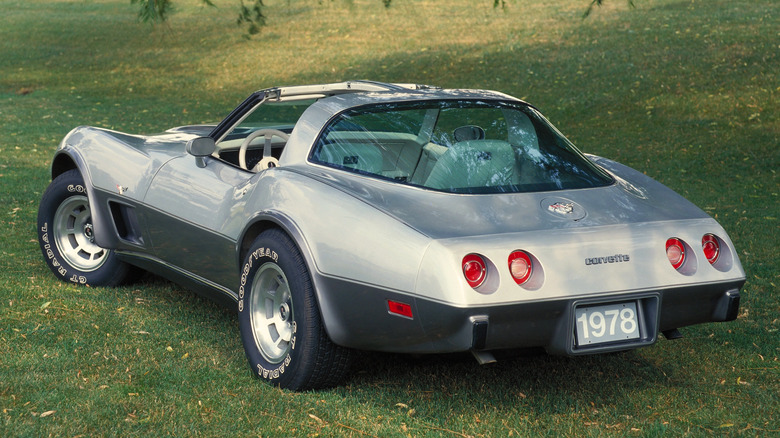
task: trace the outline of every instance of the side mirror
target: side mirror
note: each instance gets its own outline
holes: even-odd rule
[[[214,153],[216,149],[216,144],[213,138],[207,137],[198,137],[187,142],[186,149],[187,153],[196,157],[196,165],[201,168],[206,166],[205,158]]]

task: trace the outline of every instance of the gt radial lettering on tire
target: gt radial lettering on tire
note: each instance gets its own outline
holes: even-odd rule
[[[325,333],[308,268],[295,243],[281,230],[273,229],[261,233],[254,242],[244,261],[239,290],[239,319],[241,335],[246,355],[253,373],[260,378],[285,389],[296,390],[318,389],[339,384],[348,369],[350,351],[332,343]]]

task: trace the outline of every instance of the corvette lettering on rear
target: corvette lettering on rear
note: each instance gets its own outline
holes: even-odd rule
[[[630,258],[628,254],[614,254],[616,255],[603,257],[585,258],[585,264],[588,265],[607,264],[612,263],[629,262]]]

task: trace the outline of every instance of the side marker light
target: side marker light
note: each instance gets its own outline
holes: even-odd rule
[[[411,305],[405,303],[389,300],[387,300],[389,313],[403,316],[409,318],[413,318],[413,315]]]

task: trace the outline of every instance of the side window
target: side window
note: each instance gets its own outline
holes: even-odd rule
[[[391,110],[380,106],[369,112],[354,111],[343,114],[327,128],[314,149],[311,156],[312,161],[329,166],[405,181],[410,177],[419,159],[421,148],[418,139],[425,114],[425,110]]]

